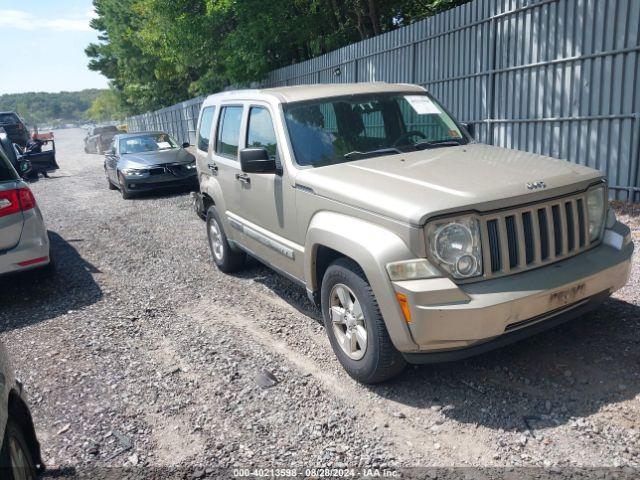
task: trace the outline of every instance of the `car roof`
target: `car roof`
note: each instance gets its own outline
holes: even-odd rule
[[[371,93],[412,92],[420,93],[425,92],[424,88],[417,85],[379,82],[370,82],[368,83],[313,84],[259,89],[231,90],[211,95],[205,100],[205,105],[220,100],[249,100],[267,97],[276,98],[280,103],[298,102],[318,99]]]

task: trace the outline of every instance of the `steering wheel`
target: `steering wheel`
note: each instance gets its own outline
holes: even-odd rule
[[[401,135],[392,145],[394,147],[398,146],[402,141],[407,140],[412,137],[414,136],[418,136],[422,138],[422,139],[426,139],[427,138],[425,134],[419,131],[409,131]]]

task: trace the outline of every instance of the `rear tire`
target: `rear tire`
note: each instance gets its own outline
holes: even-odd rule
[[[233,249],[228,241],[219,216],[214,206],[211,206],[207,211],[206,222],[208,239],[210,248],[214,262],[221,271],[225,273],[232,273],[241,269],[245,265],[246,255],[244,252]]]
[[[37,479],[36,468],[32,455],[29,449],[20,425],[9,417],[6,426],[5,433],[0,452],[0,471],[2,479],[11,480],[15,480],[25,478],[31,480]]]
[[[352,259],[340,258],[333,262],[327,269],[323,278],[321,289],[321,304],[325,328],[334,352],[342,366],[350,376],[361,383],[370,384],[382,382],[397,376],[405,369],[406,361],[392,344],[376,299],[372,289],[360,267]]]
[[[119,188],[122,198],[126,200],[134,198],[134,194],[129,191],[126,186],[126,181],[122,173],[118,172],[119,186]]]

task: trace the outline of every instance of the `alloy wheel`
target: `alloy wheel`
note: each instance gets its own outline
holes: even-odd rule
[[[211,249],[216,260],[220,262],[222,261],[224,253],[224,247],[220,227],[215,219],[211,219],[209,226],[209,238],[211,246]]]
[[[352,290],[345,284],[339,283],[333,286],[330,295],[330,313],[334,334],[341,348],[347,356],[353,360],[359,360],[363,358],[367,349],[367,340],[368,336],[366,326],[365,318],[359,301]]]

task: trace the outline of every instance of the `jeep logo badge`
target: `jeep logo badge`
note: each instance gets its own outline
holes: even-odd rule
[[[528,182],[526,185],[527,189],[530,190],[542,189],[546,188],[546,185],[544,181],[536,181],[534,182]]]

